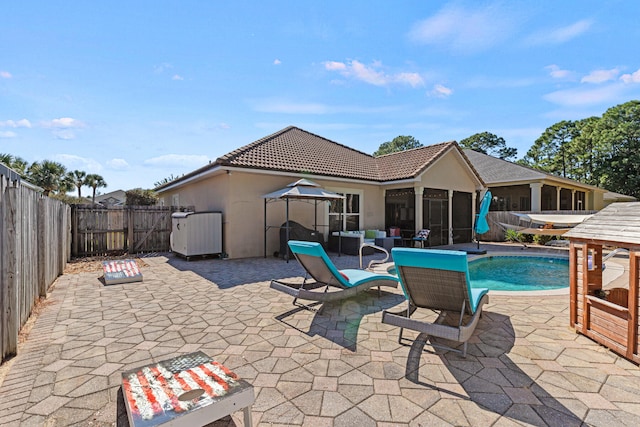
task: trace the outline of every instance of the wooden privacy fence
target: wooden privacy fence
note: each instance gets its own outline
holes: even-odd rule
[[[72,251],[73,256],[100,256],[118,253],[165,252],[170,249],[170,236],[172,224],[171,213],[180,208],[159,206],[134,206],[96,207],[92,205],[74,205],[72,209],[72,234],[73,238]]]
[[[27,321],[35,304],[40,297],[45,297],[49,287],[63,271],[70,256],[70,207],[64,203],[44,196],[32,186],[22,183],[18,176],[0,164],[0,225],[0,361],[17,354],[18,334],[20,329]]]

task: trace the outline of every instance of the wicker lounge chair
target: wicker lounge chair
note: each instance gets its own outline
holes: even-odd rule
[[[311,308],[305,304],[296,303],[298,299],[321,302],[326,302],[344,299],[376,286],[380,292],[380,286],[397,287],[398,279],[391,275],[373,273],[365,270],[353,269],[338,270],[328,256],[321,245],[317,242],[297,241],[288,241],[290,249],[306,272],[304,283],[287,283],[276,280],[271,280],[270,288],[289,294],[295,298],[292,304],[306,308]],[[313,280],[308,282],[306,278],[310,276]]]
[[[407,248],[392,248],[392,255],[408,304],[408,309],[398,313],[383,312],[382,322],[400,327],[399,343],[402,343],[403,328],[410,329],[436,337],[463,343],[462,350],[430,342],[433,346],[459,352],[465,357],[467,349],[467,342],[474,332],[481,314],[483,304],[488,303],[488,289],[475,289],[470,287],[467,259],[464,252],[440,250],[426,250]],[[431,309],[440,313],[437,319],[434,323],[409,318],[419,308]],[[457,326],[451,326],[443,323],[448,312],[458,316]]]

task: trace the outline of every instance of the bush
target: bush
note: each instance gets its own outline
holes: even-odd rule
[[[555,240],[555,236],[545,235],[535,235],[533,238],[533,242],[540,245],[544,245],[548,242],[552,240]]]
[[[534,235],[530,234],[522,234],[521,237],[521,242],[524,243],[533,243],[534,241]]]
[[[522,234],[517,231],[518,230],[511,229],[507,229],[505,232],[505,240],[509,242],[521,242],[522,240]]]
[[[156,194],[153,190],[144,190],[140,188],[136,188],[125,192],[126,198],[125,205],[143,205],[147,206],[156,205],[158,198]]]

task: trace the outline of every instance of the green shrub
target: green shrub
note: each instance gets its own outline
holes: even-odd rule
[[[517,231],[518,230],[511,229],[507,229],[505,232],[505,240],[509,242],[518,242],[522,241],[522,234]]]
[[[147,206],[156,205],[158,198],[156,194],[153,190],[144,190],[140,188],[136,188],[125,192],[126,198],[125,205],[145,205]]]
[[[537,235],[533,236],[533,242],[540,245],[544,245],[548,242],[552,240],[555,240],[555,236],[545,235]]]
[[[533,243],[534,239],[534,235],[530,234],[522,234],[521,237],[521,242],[524,243]]]

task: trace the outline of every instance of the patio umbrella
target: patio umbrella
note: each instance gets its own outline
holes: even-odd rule
[[[266,237],[267,229],[270,228],[267,224],[266,215],[266,205],[269,200],[286,200],[286,240],[289,241],[289,200],[314,200],[315,204],[319,201],[327,201],[344,199],[344,196],[324,189],[318,184],[312,181],[305,179],[301,179],[288,185],[284,188],[262,196],[265,201],[265,209],[264,213],[265,221],[264,254],[266,258]],[[317,209],[314,209],[314,227],[317,226]],[[288,263],[288,250],[285,253],[285,259]]]
[[[492,193],[489,191],[487,191],[484,196],[481,203],[479,213],[476,215],[474,231],[475,232],[478,252],[480,248],[479,243],[478,235],[488,232],[490,228],[488,223],[486,217],[488,213],[492,198]]]
[[[487,191],[484,196],[481,203],[480,210],[479,214],[477,216],[475,230],[476,234],[484,234],[490,230],[486,217],[487,216],[492,198],[492,193],[489,191]]]

